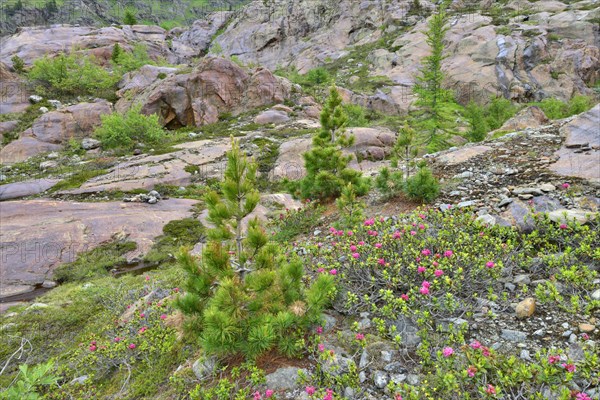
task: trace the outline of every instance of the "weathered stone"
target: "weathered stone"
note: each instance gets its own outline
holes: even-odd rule
[[[523,319],[530,317],[534,314],[536,306],[535,299],[533,298],[527,298],[519,303],[518,303],[515,311],[518,318]]]
[[[505,339],[511,341],[518,342],[522,342],[526,340],[528,335],[524,332],[514,330],[504,329],[501,332],[501,337]]]
[[[579,223],[583,224],[587,222],[592,219],[595,213],[590,212],[585,210],[567,209],[560,209],[548,213],[549,219],[555,222],[560,223],[575,221]]]
[[[488,151],[492,150],[492,147],[481,145],[476,146],[466,147],[454,151],[445,153],[437,157],[437,161],[449,165],[454,165],[462,163],[480,155],[487,153]]]
[[[579,325],[579,330],[584,333],[590,333],[594,331],[595,327],[595,325],[586,323],[582,323],[580,324]]]
[[[279,124],[284,123],[290,120],[289,116],[285,112],[277,110],[267,110],[255,117],[254,122],[258,124],[268,124],[272,123],[275,124]]]
[[[56,179],[38,179],[36,180],[28,181],[11,183],[3,185],[0,185],[0,201],[35,195],[43,192],[53,187],[60,180]]]
[[[192,370],[197,379],[203,380],[209,377],[214,371],[218,364],[216,358],[212,357],[206,358],[201,358],[195,361],[192,366]]]

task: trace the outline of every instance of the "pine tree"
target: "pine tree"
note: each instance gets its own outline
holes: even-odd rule
[[[364,195],[368,189],[367,181],[361,177],[361,173],[347,167],[353,156],[343,156],[342,148],[352,146],[355,137],[346,135],[344,129],[347,119],[342,107],[342,99],[336,87],[332,86],[327,100],[320,116],[321,130],[313,136],[312,149],[304,154],[305,167],[307,172],[306,176],[299,182],[288,182],[288,185],[294,194],[303,198],[324,199],[337,197],[348,183],[352,183],[358,195]]]
[[[391,162],[392,168],[398,168],[398,161],[402,162],[403,166],[403,171],[395,170],[391,170],[386,167],[381,169],[375,181],[376,186],[385,198],[390,198],[398,195],[405,189],[405,183],[409,178],[415,166],[414,160],[418,153],[418,146],[416,142],[416,132],[406,123],[400,130],[393,149]]]
[[[112,50],[111,59],[114,64],[118,64],[119,63],[119,59],[123,51],[119,44],[120,43],[115,43]]]
[[[186,272],[185,293],[177,299],[176,306],[187,316],[186,325],[191,332],[199,335],[204,351],[214,354],[232,354],[241,353],[250,358],[254,358],[264,352],[276,348],[279,352],[288,356],[296,355],[303,350],[302,337],[308,327],[320,319],[322,311],[329,301],[335,284],[331,275],[321,274],[308,289],[304,287],[303,280],[304,273],[301,260],[297,257],[286,260],[281,253],[278,245],[269,241],[264,230],[257,219],[250,220],[244,233],[241,221],[256,208],[259,197],[255,188],[257,164],[243,156],[237,142],[232,139],[232,150],[227,153],[228,163],[221,186],[222,195],[212,192],[208,193],[205,200],[209,213],[209,220],[216,226],[207,234],[210,240],[203,252],[200,263],[185,250],[178,255],[178,262]]]
[[[468,133],[469,139],[475,142],[481,141],[485,139],[486,135],[490,130],[490,128],[486,120],[483,107],[478,105],[471,101],[467,106],[465,110],[465,116],[469,123],[470,129]]]
[[[444,40],[446,34],[449,29],[447,25],[448,17],[446,10],[447,3],[443,2],[440,6],[437,13],[430,18],[426,35],[426,41],[431,49],[431,54],[423,59],[422,64],[413,89],[417,97],[415,104],[419,109],[417,115],[420,129],[427,134],[425,142],[429,151],[437,151],[447,146],[448,134],[454,131],[455,119],[454,113],[458,109],[451,91],[443,88],[443,83],[445,75],[442,69],[442,62],[445,57],[443,53],[445,45]]]
[[[127,25],[135,25],[137,24],[137,20],[134,14],[131,10],[127,10],[124,17],[124,24]]]

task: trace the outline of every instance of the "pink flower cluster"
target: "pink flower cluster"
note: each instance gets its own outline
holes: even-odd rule
[[[429,294],[430,282],[426,281],[423,281],[420,289],[419,290],[420,293],[424,295],[425,295]]]
[[[264,399],[273,397],[274,391],[269,389],[265,391],[265,394]],[[253,399],[256,400],[260,400],[263,398],[260,392],[258,391],[257,391],[252,395],[254,396]]]

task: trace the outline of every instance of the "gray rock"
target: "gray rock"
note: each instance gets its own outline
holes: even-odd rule
[[[158,199],[161,199],[161,195],[155,190],[153,190],[148,193],[149,196],[154,197]]]
[[[152,196],[150,196],[147,201],[147,203],[151,204],[155,204],[159,201],[158,200],[156,197]]]
[[[364,383],[367,379],[366,373],[363,371],[362,370],[359,374],[359,381],[360,383]]]
[[[56,108],[60,108],[62,105],[62,103],[58,100],[48,100],[48,102],[52,107]]]
[[[272,373],[266,376],[266,383],[268,388],[275,390],[291,390],[298,387],[297,381],[298,377],[298,372],[301,371],[306,374],[308,372],[304,369],[300,369],[296,367],[285,367],[278,369]]]
[[[192,366],[192,370],[196,377],[200,380],[204,379],[211,375],[214,371],[217,366],[217,362],[216,358],[212,357],[206,358],[201,358],[195,361]]]
[[[391,381],[395,383],[395,384],[399,384],[403,382],[407,379],[407,375],[405,374],[392,374],[390,377]]]
[[[409,319],[401,315],[397,320],[390,324],[395,327],[396,333],[400,335],[402,340],[402,344],[408,347],[415,347],[421,342],[421,338],[417,335],[418,327]]]
[[[556,190],[556,188],[554,185],[547,183],[540,185],[540,190],[542,190],[544,192],[550,192]]]
[[[333,357],[329,358],[323,365],[323,370],[330,374],[334,376],[340,376],[348,372],[351,364],[354,364],[354,361],[351,359],[343,356],[337,353],[334,353]]]
[[[77,377],[73,379],[68,383],[72,385],[79,384],[83,384],[89,379],[88,375],[82,375],[84,376]]]
[[[409,384],[414,386],[419,384],[420,383],[420,379],[418,375],[414,374],[408,374],[406,379]]]
[[[497,224],[496,219],[494,216],[488,214],[484,214],[477,217],[476,221],[484,225],[489,226],[493,226]]]
[[[389,376],[386,372],[382,371],[375,371],[373,375],[373,381],[376,387],[380,389],[382,389],[386,387],[389,381]]]
[[[349,399],[353,399],[355,395],[354,389],[350,387],[346,387],[344,390],[344,398]]]
[[[527,340],[527,334],[524,332],[519,331],[515,330],[503,329],[501,332],[501,337],[509,341],[517,342],[521,342]]]
[[[40,107],[39,110],[41,113],[45,114],[49,112],[49,109],[46,107]]]
[[[597,289],[591,294],[591,298],[594,300],[600,300],[600,289]]]
[[[513,283],[517,285],[527,285],[531,283],[530,275],[528,274],[519,274],[513,279]]]
[[[46,280],[42,283],[42,287],[45,288],[53,288],[57,286],[57,283],[54,281],[49,280]]]
[[[0,174],[0,182],[4,181],[8,178],[6,177],[8,176]]]
[[[44,161],[39,164],[39,168],[42,170],[52,169],[57,167],[58,165],[59,164],[55,161]]]
[[[90,150],[95,149],[100,147],[101,143],[100,141],[92,138],[84,138],[81,143],[82,148],[85,150]]]
[[[396,361],[388,364],[384,366],[384,370],[387,372],[392,373],[404,373],[407,371],[406,370],[400,362]]]
[[[33,95],[29,96],[29,101],[34,104],[41,102],[43,99],[43,97],[38,95]]]
[[[457,208],[463,208],[475,206],[477,204],[476,201],[471,200],[469,201],[464,201],[457,204]]]
[[[528,195],[539,196],[543,195],[543,193],[540,189],[528,187],[524,187],[526,188],[517,188],[512,191],[516,195]]]
[[[529,351],[525,349],[523,349],[520,353],[520,358],[527,361],[532,361]]]
[[[474,175],[474,173],[470,171],[466,171],[459,174],[457,174],[452,178],[455,179],[469,179],[473,177]]]
[[[506,206],[510,204],[514,201],[512,198],[505,198],[498,203],[498,207],[502,207]]]
[[[337,319],[333,316],[327,313],[323,313],[323,317],[325,321],[323,328],[324,332],[329,332],[336,325],[337,321]]]
[[[369,355],[367,349],[365,348],[362,353],[359,362],[359,369],[364,370],[362,369],[366,368],[369,362]]]

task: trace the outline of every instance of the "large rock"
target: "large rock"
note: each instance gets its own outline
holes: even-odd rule
[[[540,107],[535,106],[531,106],[522,110],[503,124],[498,130],[501,131],[511,131],[509,132],[517,131],[529,128],[538,128],[547,124],[549,120]]]
[[[565,137],[564,146],[555,153],[559,158],[557,162],[549,166],[549,169],[560,175],[567,177],[577,177],[586,179],[600,183],[600,103],[587,112],[583,113],[576,117],[570,122],[561,128],[561,135]]]
[[[41,193],[53,187],[59,180],[55,179],[38,179],[36,180],[28,181],[11,183],[3,185],[0,185],[0,201],[29,196]]]
[[[91,135],[96,127],[101,125],[101,115],[112,113],[112,106],[108,101],[99,99],[92,103],[80,103],[63,109],[42,114],[39,118],[35,120],[31,128],[21,133],[20,137],[32,137],[43,142],[57,144],[66,144],[71,139],[82,139]]]
[[[92,203],[63,202],[44,199],[42,200],[10,201],[0,203],[2,222],[0,226],[0,241],[2,260],[0,271],[0,296],[13,285],[36,285],[51,277],[53,269],[64,263],[74,261],[78,255],[110,240],[116,233],[138,243],[138,249],[128,255],[129,259],[145,253],[151,246],[154,238],[162,234],[162,227],[170,221],[192,216],[191,208],[196,202],[192,200],[182,199],[164,200],[156,204],[108,202]]]
[[[143,114],[158,114],[163,124],[170,128],[178,128],[184,126],[198,126],[217,122],[220,116],[227,113],[235,116],[241,113],[272,104],[281,103],[291,95],[292,85],[288,80],[275,76],[268,70],[260,68],[250,72],[242,68],[232,61],[222,58],[209,57],[202,60],[200,64],[190,73],[171,76],[150,85],[147,89],[135,96],[123,98],[117,103],[117,110],[126,110],[134,103],[141,103]]]
[[[138,25],[117,27],[115,26],[98,28],[82,26],[56,25],[51,27],[29,27],[23,28],[16,34],[2,39],[0,47],[0,61],[12,66],[11,58],[15,55],[19,56],[27,65],[31,65],[33,61],[47,54],[55,54],[63,52],[79,51],[94,55],[100,62],[109,62],[114,44],[119,43],[121,47],[127,50],[132,48],[133,44],[140,43],[146,46],[148,53],[152,58],[165,57],[168,61],[177,62],[177,57],[168,49],[167,38],[167,33],[162,27],[147,25]]]
[[[364,159],[382,160],[386,157],[390,155],[395,143],[396,137],[395,133],[385,128],[351,128],[346,131],[346,135],[354,135],[355,139],[354,145],[348,149],[348,151],[357,155]]]
[[[127,91],[132,90],[135,92],[141,91],[153,83],[157,81],[162,73],[166,76],[177,72],[177,68],[167,67],[162,67],[150,65],[146,65],[137,70],[125,74],[118,86],[120,91],[116,92],[118,96],[124,96]]]
[[[438,156],[436,160],[442,164],[453,165],[460,164],[480,155],[484,154],[492,150],[492,148],[488,146],[482,145],[475,146],[470,146],[448,151]]]
[[[212,13],[205,19],[195,21],[190,28],[174,38],[171,47],[174,53],[182,60],[190,60],[194,57],[199,57],[205,55],[214,37],[217,33],[228,21],[232,13],[225,11]],[[173,34],[172,30],[170,33]]]
[[[0,164],[11,164],[24,161],[31,157],[42,153],[60,150],[63,147],[60,145],[44,142],[32,137],[23,137],[11,142],[0,150]]]

